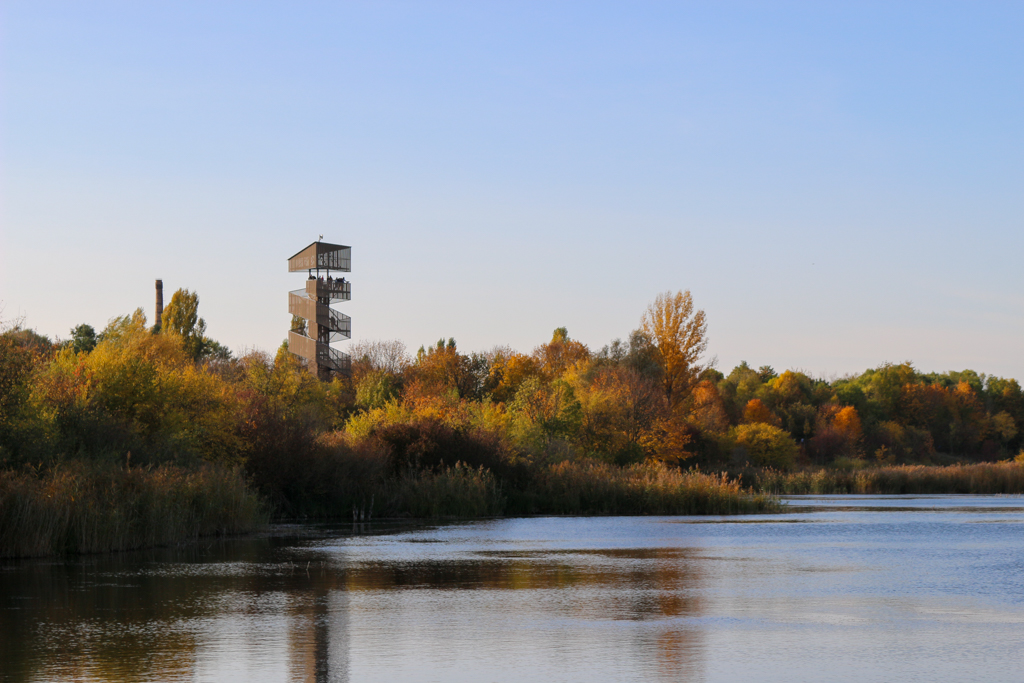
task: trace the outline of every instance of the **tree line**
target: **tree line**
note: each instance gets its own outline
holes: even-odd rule
[[[115,463],[198,465],[206,462],[240,469],[279,510],[289,514],[326,513],[341,486],[347,504],[375,495],[363,483],[416,472],[440,472],[455,465],[485,470],[510,487],[525,491],[538,472],[568,463],[587,463],[607,468],[641,466],[735,472],[751,466],[784,470],[821,466],[852,469],[873,464],[944,464],[1012,458],[1021,449],[1024,396],[1017,381],[971,372],[923,373],[904,361],[830,381],[795,371],[739,364],[726,375],[706,361],[708,321],[687,291],[660,294],[640,316],[637,329],[599,349],[591,349],[561,328],[528,353],[501,346],[484,352],[462,353],[454,339],[441,339],[410,354],[401,341],[367,341],[352,346],[352,374],[321,383],[283,344],[273,355],[255,350],[236,357],[207,336],[196,293],[179,289],[166,308],[157,334],[141,310],[114,319],[101,331],[79,324],[67,340],[53,340],[10,323],[0,335],[0,462],[6,468],[46,468],[73,458]]]

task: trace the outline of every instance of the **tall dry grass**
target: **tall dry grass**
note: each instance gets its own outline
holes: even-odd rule
[[[0,471],[0,557],[38,556],[113,551],[185,543],[202,536],[247,532],[266,522],[268,517],[265,507],[238,470],[211,467],[189,470],[171,466],[126,468],[72,462],[42,473],[10,470]]]
[[[564,462],[547,468],[536,475],[527,489],[520,493],[514,505],[518,513],[619,515],[715,515],[772,512],[780,508],[773,496],[744,490],[738,482],[725,476],[692,471],[684,471],[658,464],[641,464],[625,467],[595,462],[570,463]]]
[[[768,494],[751,492],[726,476],[687,471],[658,464],[643,464],[624,467],[602,462],[567,462],[543,467],[518,478],[501,478],[482,465],[475,467],[462,463],[425,469],[408,468],[384,477],[386,450],[356,446],[338,441],[321,456],[337,464],[331,469],[349,476],[326,488],[317,510],[334,512],[324,516],[351,516],[358,521],[381,517],[466,518],[537,514],[628,515],[666,514],[671,515],[766,513],[780,508],[776,499]]]
[[[788,473],[768,469],[757,476],[756,489],[774,494],[1024,494],[1024,463],[1012,462],[995,463],[961,464],[945,466],[906,465],[867,468],[858,470],[842,471],[825,469]]]
[[[398,515],[425,518],[467,518],[496,516],[505,513],[505,498],[501,485],[493,474],[484,467],[474,468],[459,463],[437,472],[425,471],[401,477],[382,487],[381,498],[384,502],[383,511]]]

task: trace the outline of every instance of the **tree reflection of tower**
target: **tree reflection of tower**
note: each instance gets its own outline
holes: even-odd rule
[[[348,592],[342,587],[334,587],[331,580],[323,581],[321,576],[314,587],[297,598],[292,616],[292,627],[290,637],[290,660],[291,680],[313,683],[348,683],[349,677]]]

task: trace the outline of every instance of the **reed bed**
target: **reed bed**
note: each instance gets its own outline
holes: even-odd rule
[[[641,464],[625,467],[596,462],[564,463],[551,466],[538,473],[517,502],[521,513],[605,515],[714,515],[774,512],[779,509],[779,503],[772,495],[744,490],[738,482],[723,475],[703,473],[695,470],[684,471],[658,464]]]
[[[773,512],[781,508],[773,495],[744,490],[738,482],[725,476],[645,464],[626,467],[594,462],[565,463],[545,467],[521,482],[502,481],[484,467],[475,468],[460,464],[435,471],[414,472],[377,484],[375,492],[363,502],[354,505],[353,517],[360,520],[375,517],[466,518],[539,514],[597,515],[710,515]]]
[[[427,471],[401,478],[389,484],[382,493],[388,500],[387,508],[395,514],[420,518],[467,518],[497,516],[503,514],[505,509],[505,498],[500,484],[491,472],[485,468],[473,468],[460,463],[436,473]]]
[[[264,506],[238,470],[210,467],[190,471],[171,466],[133,468],[105,467],[76,462],[41,473],[29,471],[0,470],[0,557],[40,556],[114,551],[186,543],[203,536],[247,532],[267,522],[268,514]]]
[[[850,471],[842,471],[825,469],[787,473],[768,469],[757,476],[756,488],[760,491],[777,494],[1024,494],[1024,463],[1012,462],[993,463],[961,464],[945,466],[907,465],[868,468]]]

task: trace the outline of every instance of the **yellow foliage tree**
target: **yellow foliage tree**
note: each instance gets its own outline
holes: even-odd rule
[[[195,455],[211,461],[237,462],[241,448],[238,436],[240,417],[237,395],[225,379],[192,362],[184,346],[182,336],[175,334],[152,335],[140,310],[131,316],[117,318],[108,327],[101,342],[89,353],[77,353],[70,347],[61,351],[40,375],[34,391],[38,405],[45,406],[57,423],[67,426],[91,420],[100,434],[105,428],[115,434],[132,433],[135,443],[146,445],[151,450],[159,447],[185,455]],[[89,441],[93,448],[99,442]]]
[[[695,310],[690,291],[659,294],[643,315],[640,328],[653,342],[657,350],[658,361],[662,371],[662,381],[666,397],[674,408],[688,396],[704,367],[698,363],[707,346],[707,327],[704,310]]]
[[[651,429],[645,432],[640,439],[640,446],[647,454],[647,460],[654,462],[659,462],[669,465],[677,465],[694,454],[687,449],[693,438],[689,425],[677,415],[670,415],[655,421]]]
[[[798,447],[788,432],[777,427],[761,423],[738,425],[731,432],[732,440],[739,455],[747,457],[750,463],[757,466],[788,470],[795,465]]]
[[[486,387],[493,400],[502,403],[509,402],[514,398],[519,387],[527,378],[540,375],[540,364],[532,357],[510,350],[501,350],[494,355],[486,382]]]

